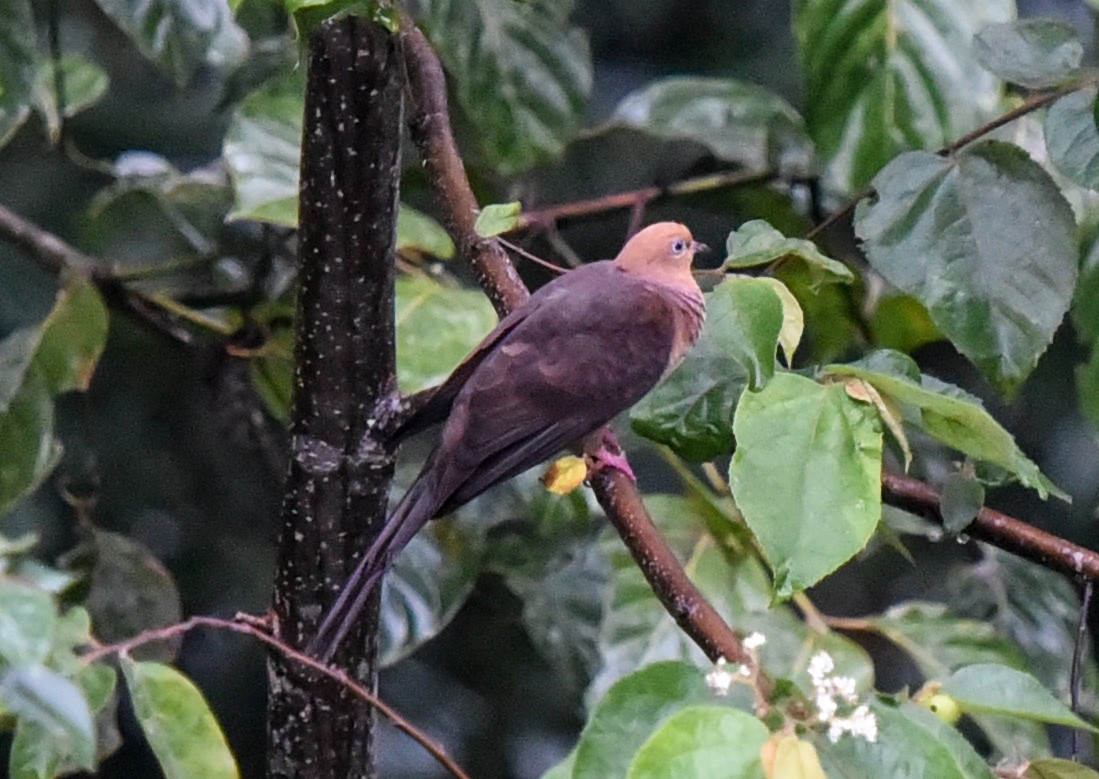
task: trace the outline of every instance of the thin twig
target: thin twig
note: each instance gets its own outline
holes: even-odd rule
[[[1015,108],[1010,110],[933,152],[940,156],[948,156],[1001,127],[1038,109],[1050,104],[1058,99],[1079,89],[1087,84],[1075,82],[1053,91],[1032,96]],[[816,240],[821,234],[838,221],[853,213],[859,202],[876,194],[873,187],[868,187],[854,196],[839,210],[833,213],[805,234],[807,240]]]
[[[1082,666],[1086,641],[1090,604],[1094,587],[1094,581],[1086,580],[1084,584],[1077,627],[1077,631],[1072,660],[1070,684],[1071,710],[1079,715],[1080,691],[1082,683]],[[1072,759],[1077,761],[1080,748],[1080,736],[1081,732],[1077,729],[1072,729]]]
[[[565,219],[591,216],[611,211],[634,208],[641,204],[648,204],[661,198],[680,196],[725,188],[730,188],[772,179],[776,174],[772,171],[751,171],[737,170],[720,172],[686,179],[663,186],[654,185],[624,192],[550,206],[525,212],[521,216],[513,232],[537,228],[545,228]]]
[[[559,274],[564,274],[568,270],[543,259],[537,256],[523,248],[497,235],[497,240],[508,249],[531,261]]]
[[[437,760],[446,770],[459,779],[471,779],[446,753],[443,747],[435,742],[373,693],[352,679],[342,670],[325,664],[295,649],[256,625],[262,621],[253,615],[238,614],[234,620],[205,616],[195,616],[182,622],[160,628],[144,631],[129,639],[112,644],[98,646],[81,656],[84,663],[90,663],[112,655],[126,655],[134,649],[145,644],[172,639],[200,626],[227,630],[251,636],[275,650],[284,657],[313,670],[337,683],[384,715],[395,727],[408,735]]]
[[[936,151],[939,156],[949,156],[971,143],[1009,123],[1051,103],[1062,97],[1078,90],[1086,84],[1074,83],[1049,92],[1031,96],[1018,106],[1006,112],[998,117],[966,134]]]

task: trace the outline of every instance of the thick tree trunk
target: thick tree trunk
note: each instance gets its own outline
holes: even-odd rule
[[[300,260],[294,397],[291,426],[293,448],[283,504],[274,603],[277,632],[288,643],[303,648],[314,635],[321,616],[384,519],[393,466],[391,455],[369,437],[396,402],[393,303],[395,234],[402,113],[402,92],[394,37],[378,25],[351,17],[326,23],[309,43],[300,197]],[[268,776],[339,779],[374,775],[371,742],[373,711],[337,685],[272,656],[270,670]],[[375,682],[373,638],[377,623],[375,606],[334,659],[369,687]]]

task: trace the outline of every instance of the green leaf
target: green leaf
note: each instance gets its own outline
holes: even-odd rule
[[[576,752],[573,750],[562,760],[557,764],[541,775],[540,779],[572,779]]]
[[[434,219],[408,206],[400,204],[397,221],[397,251],[410,250],[444,259],[453,258],[455,251],[455,247],[449,235]]]
[[[629,127],[662,139],[698,142],[720,160],[736,163],[752,170],[780,170],[785,175],[806,175],[813,165],[813,151],[799,115],[786,101],[762,87],[729,79],[689,77],[672,77],[658,80],[628,95],[616,108],[609,122],[611,126]]]
[[[823,254],[813,242],[804,239],[788,238],[763,220],[752,220],[730,233],[726,242],[727,257],[723,265],[724,269],[753,267],[781,261],[798,260],[808,268],[813,284],[817,286],[826,282],[850,283],[855,279],[850,270],[841,263]]]
[[[298,185],[304,90],[301,73],[294,73],[284,78],[272,81],[253,93],[242,102],[226,133],[223,154],[234,188],[235,195],[233,208],[227,218],[258,220],[288,227],[296,227],[298,219]]]
[[[1076,183],[1091,189],[1099,189],[1099,136],[1094,115],[1097,91],[1095,86],[1090,86],[1071,93],[1057,100],[1047,111],[1044,122],[1043,130],[1050,161],[1058,171]]]
[[[29,0],[0,0],[0,12],[4,21],[0,37],[0,146],[7,143],[29,115],[39,62],[35,34],[29,34],[37,28]]]
[[[95,765],[95,737],[91,712],[81,690],[68,679],[40,665],[12,667],[0,672],[0,702],[20,719],[24,718],[40,726],[48,737],[57,742],[52,746],[75,762],[80,767],[91,771]]]
[[[719,319],[714,328],[726,338],[723,345],[730,355],[746,369],[749,387],[757,390],[774,376],[776,348],[784,323],[783,302],[771,284],[762,280],[743,276],[727,277],[708,297],[715,307],[707,309],[707,318]]]
[[[260,221],[287,227],[296,227],[298,220],[300,150],[304,104],[304,85],[299,71],[279,79],[270,81],[245,99],[235,115],[226,133],[223,154],[233,184],[234,202],[227,219]],[[455,248],[448,234],[435,220],[403,203],[398,210],[397,231],[397,249],[414,251],[446,259],[453,257]]]
[[[829,167],[826,179],[833,187],[849,192],[861,190],[888,161],[906,150],[939,148],[989,120],[998,110],[1001,85],[972,55],[972,36],[987,24],[1007,21],[1015,17],[1015,2],[1000,0],[962,4],[928,0],[900,0],[870,3],[859,0],[798,0],[794,5],[794,27],[806,80],[806,123]]]
[[[94,63],[78,55],[65,53],[58,61],[51,58],[41,61],[37,78],[35,103],[44,120],[51,144],[59,141],[62,118],[69,118],[99,101],[108,88],[109,78],[104,70]],[[64,102],[63,111],[58,105],[56,90],[58,69],[64,86]]]
[[[64,559],[65,567],[85,574],[83,603],[96,627],[97,638],[106,643],[121,641],[146,630],[163,627],[180,621],[182,616],[179,592],[170,574],[145,546],[123,535],[92,527],[87,537]],[[133,650],[138,658],[171,661],[178,650],[178,641],[146,644]]]
[[[963,618],[953,614],[942,604],[917,601],[909,601],[892,607],[879,617],[872,618],[868,621],[887,638],[907,653],[916,664],[925,679],[943,678],[963,666],[979,663],[994,662],[1021,669],[1027,664],[1018,648],[997,633],[994,627],[986,622]]]
[[[994,773],[961,734],[922,706],[906,703],[898,706],[874,699],[869,706],[878,723],[878,736],[875,742],[844,734],[834,745],[821,738],[817,740],[818,752],[827,775],[839,777],[934,777],[938,779],[994,779]]]
[[[993,24],[981,30],[973,39],[973,51],[979,61],[989,70],[1006,81],[1034,89],[1056,86],[1077,72],[1083,57],[1083,47],[1071,25],[1052,19],[1022,19],[1004,23]]]
[[[25,666],[42,662],[49,653],[57,623],[56,608],[49,593],[7,577],[0,577],[0,658],[7,664]]]
[[[135,715],[167,779],[238,779],[240,774],[220,727],[199,690],[184,676],[169,666],[150,662],[137,662],[122,656],[120,662],[132,698]]]
[[[528,635],[541,654],[549,660],[569,689],[582,691],[601,666],[600,630],[609,600],[611,568],[595,537],[600,525],[592,521],[585,491],[576,490],[566,495],[555,495],[530,480],[527,504],[521,511],[526,520],[523,524],[509,523],[490,536],[485,570],[502,575],[508,587],[522,601],[522,620]]]
[[[22,387],[27,373],[33,361],[34,355],[41,337],[41,327],[25,327],[12,332],[0,342],[0,413],[7,411],[11,403]]]
[[[1080,275],[1072,307],[1072,315],[1073,323],[1081,337],[1088,343],[1094,345],[1099,341],[1099,223],[1091,226],[1081,243]]]
[[[834,658],[838,673],[856,679],[859,689],[869,689],[874,671],[869,656],[855,643],[832,631],[821,633],[809,628],[787,605],[772,606],[772,581],[755,553],[736,548],[730,537],[746,535],[738,518],[735,525],[725,511],[731,511],[727,504],[712,505],[697,494],[690,500],[678,496],[646,495],[646,504],[660,532],[676,554],[698,588],[732,628],[743,635],[757,630],[765,635],[767,643],[759,650],[762,666],[775,677],[795,680],[807,693],[812,691],[806,669],[810,657],[824,649]],[[606,530],[600,543],[613,569],[613,589],[604,618],[600,647],[603,664],[588,693],[589,700],[641,665],[664,659],[689,659],[697,663],[708,662],[653,594],[652,588],[616,534]]]
[[[940,511],[942,515],[945,529],[950,535],[958,535],[975,519],[984,504],[985,492],[984,485],[974,477],[960,472],[955,472],[948,475],[943,482],[940,503]]]
[[[487,238],[506,233],[516,228],[520,221],[522,206],[519,201],[510,202],[485,206],[478,215],[474,227],[475,232],[482,238]]]
[[[73,390],[85,391],[89,387],[94,370],[105,347],[108,331],[108,311],[96,287],[88,279],[74,278],[60,290],[53,309],[43,324],[43,329],[34,362],[41,371],[52,393],[59,394]]]
[[[853,345],[864,341],[863,324],[855,318],[855,309],[851,302],[853,298],[862,299],[860,290],[849,290],[837,284],[817,285],[814,275],[804,263],[785,263],[776,265],[774,275],[786,285],[799,301],[804,315],[806,326],[804,337],[800,348],[805,362],[818,364],[832,360],[849,353]]]
[[[700,337],[679,368],[631,410],[631,424],[640,435],[670,446],[679,454],[693,460],[707,460],[732,449],[732,416],[743,388],[751,381],[755,387],[765,383],[774,373],[776,344],[781,340],[788,356],[800,338],[800,310],[795,299],[774,280],[734,276],[728,278],[707,295],[707,318]]]
[[[246,54],[248,38],[234,20],[225,0],[95,0],[98,6],[134,43],[144,56],[163,70],[180,86],[187,84],[199,66],[207,65],[228,70],[240,62]]]
[[[1081,408],[1087,418],[1095,428],[1099,428],[1099,349],[1093,348],[1087,361],[1076,368],[1076,386]]]
[[[961,668],[942,684],[942,691],[954,698],[965,712],[994,714],[1018,717],[1083,729],[1099,733],[1099,729],[1083,721],[1067,706],[1058,700],[1034,677],[1022,671],[996,664],[979,664]]]
[[[562,521],[568,524],[568,512],[556,510],[573,502],[571,498],[556,499],[546,495],[538,483],[536,474],[528,471],[465,505],[448,517],[434,522],[425,531],[418,534],[394,562],[393,569],[383,582],[381,609],[381,633],[379,639],[379,663],[389,665],[408,655],[443,629],[465,601],[483,570],[491,570],[506,576],[514,571],[505,566],[496,566],[492,553],[500,547],[504,533],[497,531],[487,540],[489,530],[516,517],[532,518],[536,526]],[[395,484],[406,489],[417,473],[418,467],[398,468]],[[549,552],[552,541],[533,553]],[[508,577],[508,585],[515,585],[515,577]]]
[[[36,489],[54,468],[60,457],[60,445],[56,443],[53,435],[54,413],[53,401],[45,380],[36,370],[26,375],[22,386],[4,413],[0,414],[0,450],[6,454],[0,459],[0,516],[4,515],[17,503]]]
[[[496,314],[483,294],[470,290],[448,287],[425,277],[401,277],[396,283],[396,303],[398,382],[402,392],[412,392],[439,384],[497,323]]]
[[[302,41],[307,41],[326,20],[353,14],[382,23],[391,32],[397,32],[396,22],[390,13],[383,13],[376,2],[369,0],[284,0],[285,8],[293,19],[298,38]]]
[[[609,779],[626,776],[632,757],[654,730],[671,715],[692,704],[713,702],[716,698],[705,682],[705,672],[693,664],[675,661],[664,661],[647,666],[619,680],[596,705],[580,737],[575,753],[573,779]]]
[[[800,343],[804,329],[804,314],[797,299],[789,289],[780,280],[770,277],[760,277],[756,280],[767,284],[777,294],[782,305],[783,319],[777,341],[783,352],[787,365],[791,365],[797,348]]]
[[[562,12],[547,10],[546,4],[515,2],[511,0],[427,0],[422,21],[426,33],[448,71],[459,105],[475,128],[484,158],[502,175],[514,175],[534,165],[556,159],[579,130],[592,80],[591,61],[587,38],[579,28],[570,26]]]
[[[16,723],[9,758],[9,771],[10,779],[53,779],[58,776],[65,757],[62,743],[53,740],[48,730],[37,722],[26,718],[20,718]]]
[[[675,713],[641,746],[631,764],[627,776],[631,779],[752,779],[761,776],[760,752],[769,735],[767,728],[753,715],[733,709],[711,706],[694,706]]]
[[[1025,655],[1025,664],[1007,663],[1014,667],[1029,670],[1047,687],[1065,696],[1071,688],[1071,666],[1069,662],[1051,663],[1049,657],[1071,658],[1075,647],[1080,609],[1080,597],[1074,586],[1060,574],[1008,553],[985,546],[979,563],[955,566],[947,578],[947,596],[957,614],[991,623],[1001,635],[1008,637]],[[1084,652],[1082,702],[1086,711],[1099,712],[1099,705],[1093,691],[1099,688],[1099,670],[1089,652]],[[1006,662],[994,658],[969,662]]]
[[[1078,272],[1073,212],[1047,173],[1018,147],[998,141],[983,141],[948,159],[924,152],[909,152],[892,161],[874,180],[878,198],[871,206],[861,202],[854,224],[872,266],[896,287],[922,301],[942,332],[1000,388],[1011,391],[1029,374],[1050,342],[1071,300]]]
[[[1023,454],[1010,434],[982,407],[977,399],[962,392],[955,386],[924,376],[918,384],[910,378],[866,369],[858,364],[825,366],[824,374],[854,376],[866,381],[881,393],[902,404],[915,407],[918,411],[916,422],[923,430],[947,445],[969,456],[1004,468],[1024,485],[1036,490],[1044,499],[1049,493],[1068,498],[1043,476],[1036,465]],[[878,352],[880,356],[903,356],[896,353]]]
[[[1029,661],[1012,642],[1006,639],[990,623],[954,615],[943,604],[914,601],[892,607],[880,617],[870,620],[876,629],[910,657],[926,680],[941,680],[963,666],[982,663],[995,663],[1021,669],[1026,668]],[[1042,725],[1031,721],[973,713],[972,717],[996,750],[1003,755],[1025,754],[1035,756],[1049,753],[1048,737]]]
[[[1023,775],[1024,779],[1099,779],[1099,772],[1072,760],[1053,758],[1047,759],[1030,761]]]
[[[383,666],[391,665],[407,656],[436,635],[449,623],[472,591],[477,572],[460,553],[470,551],[456,543],[450,525],[436,523],[429,530],[416,536],[395,560],[392,570],[383,580],[382,587],[378,649],[378,663]]]
[[[925,307],[917,300],[909,295],[895,294],[882,297],[875,309],[868,324],[872,335],[874,344],[880,348],[896,350],[905,353],[910,353],[919,347],[943,339],[942,335],[931,319]]]
[[[739,509],[761,545],[775,576],[775,595],[783,599],[814,584],[864,548],[880,519],[881,427],[873,407],[853,401],[840,385],[824,386],[806,378],[786,373],[777,375],[761,392],[745,392],[737,409],[734,424],[737,446],[730,468],[730,484]]]

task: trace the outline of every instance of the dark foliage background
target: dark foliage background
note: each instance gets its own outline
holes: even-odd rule
[[[89,394],[66,397],[59,409],[59,434],[66,447],[65,460],[47,486],[4,521],[7,535],[32,526],[41,535],[43,556],[51,560],[74,543],[71,512],[55,485],[93,483],[98,496],[97,521],[141,541],[165,564],[180,586],[184,612],[229,616],[239,610],[262,612],[269,603],[284,440],[258,439],[248,417],[253,411],[244,365],[220,353],[179,346],[124,317],[113,317],[108,346]],[[519,622],[521,604],[496,578],[486,575],[455,621],[433,642],[382,675],[382,696],[447,746],[462,765],[476,777],[535,777],[565,754],[582,722],[579,695],[536,653]],[[772,0],[583,0],[575,15],[592,39],[595,78],[590,120],[602,119],[626,93],[662,74],[732,75],[771,88],[798,106],[800,85],[787,7]],[[224,105],[229,85],[213,70],[202,71],[182,89],[149,64],[89,1],[40,2],[35,5],[43,36],[51,7],[57,7],[65,44],[82,50],[108,72],[112,84],[104,100],[66,125],[70,141],[91,158],[112,159],[137,149],[162,155],[183,172],[202,167],[218,156],[229,118]],[[999,506],[1086,545],[1093,545],[1099,486],[1099,446],[1071,400],[1075,344],[1066,326],[1011,408],[1000,404],[971,367],[943,343],[916,353],[923,367],[982,396],[1049,476],[1078,498],[1072,506],[1043,502],[1021,490],[999,497]],[[42,226],[105,256],[138,257],[177,252],[179,239],[155,208],[135,197],[118,204],[118,219],[85,220],[87,205],[109,179],[42,145],[39,124],[30,121],[0,153],[0,200]],[[262,775],[265,679],[262,653],[256,644],[227,635],[199,632],[187,636],[179,664],[205,690],[247,777]],[[708,161],[693,150],[630,137],[577,143],[562,162],[527,179],[543,202],[563,201],[672,180],[707,169]],[[921,567],[907,567],[886,553],[830,579],[812,595],[829,614],[860,614],[904,596],[936,596],[935,557],[943,567],[965,550],[945,544],[918,549]],[[0,243],[0,335],[43,318],[52,303],[57,282],[8,246]],[[657,206],[647,218],[674,216],[692,224],[700,238],[720,246],[730,225],[729,211],[754,197],[749,189]],[[590,259],[613,254],[627,228],[625,214],[573,223],[565,236]],[[418,750],[401,746],[402,735],[383,729],[381,773],[393,776],[436,776],[440,769]],[[103,777],[156,776],[157,768],[137,737],[126,737],[125,747],[104,765]],[[1069,19],[1092,46],[1092,15],[1083,2],[1020,2],[1021,13]],[[673,489],[677,482],[655,456],[637,455],[646,489]],[[252,223],[226,225],[227,239],[249,248],[271,240],[270,233]],[[904,665],[877,668],[883,689],[905,679]],[[252,7],[244,21],[252,30],[277,23]],[[140,208],[148,210],[138,233],[121,232]],[[481,180],[486,203],[511,195]],[[422,186],[412,171],[405,182],[411,203]],[[543,281],[537,269],[523,268],[532,283]],[[651,154],[637,154],[640,143],[649,143]]]

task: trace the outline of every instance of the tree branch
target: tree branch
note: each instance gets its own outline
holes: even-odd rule
[[[179,623],[145,631],[123,641],[108,645],[100,645],[80,657],[87,664],[111,655],[125,655],[137,647],[153,642],[170,640],[199,627],[208,627],[236,632],[253,637],[293,662],[321,674],[335,682],[381,713],[397,728],[417,742],[457,779],[469,779],[468,775],[446,754],[445,750],[367,688],[348,677],[342,669],[327,665],[295,649],[258,626],[262,621],[251,615],[237,614],[234,620],[203,616],[196,616]]]
[[[477,205],[451,135],[446,105],[446,88],[441,66],[432,47],[408,18],[403,19],[401,37],[407,71],[413,141],[418,145],[453,241],[476,269],[484,289],[502,315],[524,301],[529,295],[504,251],[478,238],[472,226]],[[736,635],[687,576],[677,558],[657,530],[642,501],[635,484],[615,469],[595,469],[590,478],[595,494],[659,598],[676,621],[713,662],[721,659],[756,666]],[[608,445],[617,446],[612,437]],[[765,678],[760,683],[770,686]]]
[[[193,335],[164,312],[162,307],[149,297],[129,287],[104,269],[99,261],[69,244],[58,236],[45,230],[0,204],[0,236],[20,250],[44,270],[56,276],[72,273],[88,278],[94,283],[109,305],[130,315],[159,334],[177,344],[190,345],[193,341]]]
[[[460,254],[467,259],[498,314],[502,316],[526,300],[529,293],[504,251],[496,242],[479,237],[474,228],[479,206],[471,188],[451,131],[443,69],[429,42],[410,17],[402,13],[399,34],[406,73],[410,131],[436,195],[447,228]]]
[[[1099,553],[1072,543],[998,511],[986,507],[981,509],[975,519],[964,531],[968,536],[988,543],[1059,572],[1093,580],[1099,579]],[[882,475],[883,500],[892,505],[929,516],[942,524],[941,495],[931,487],[915,479],[883,470]]]

